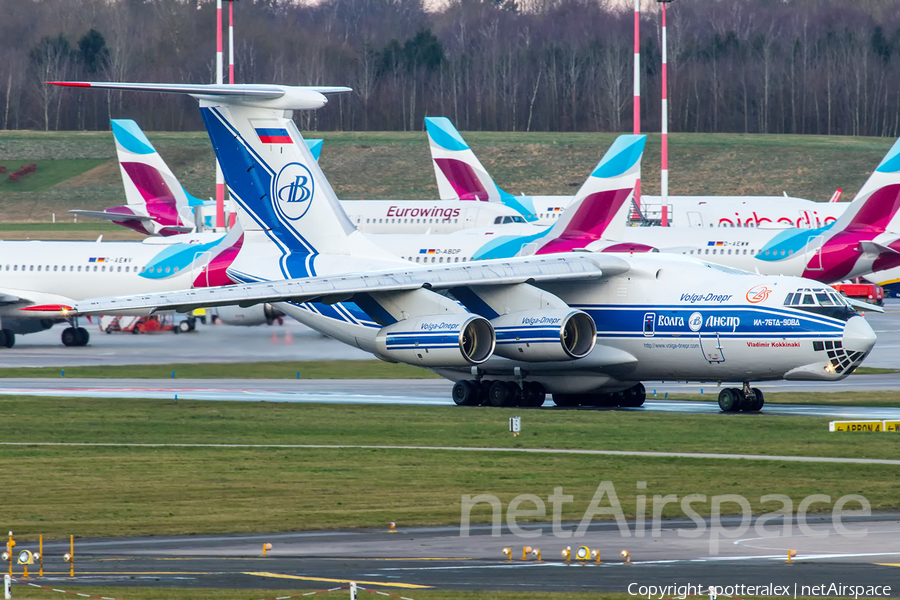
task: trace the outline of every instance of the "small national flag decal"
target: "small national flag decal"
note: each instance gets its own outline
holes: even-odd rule
[[[287,130],[283,128],[256,128],[255,130],[259,138],[262,143],[281,144],[289,144],[293,142]]]

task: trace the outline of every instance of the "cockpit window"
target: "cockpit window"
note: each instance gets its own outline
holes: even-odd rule
[[[823,291],[821,292],[817,292],[815,295],[819,305],[824,306],[833,306],[834,304],[833,300],[829,296],[828,294]]]
[[[841,295],[831,289],[813,288],[803,288],[787,295],[784,305],[845,320],[856,313]]]

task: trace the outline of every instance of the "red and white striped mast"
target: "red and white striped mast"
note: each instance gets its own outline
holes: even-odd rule
[[[216,229],[221,230],[225,228],[224,202],[224,176],[218,161],[216,159],[216,180],[215,184],[216,206]],[[216,12],[217,40],[216,65],[216,84],[223,85],[223,67],[222,0],[216,0],[217,4]]]
[[[234,84],[234,37],[233,14],[233,10],[234,0],[229,0],[229,84]]]
[[[657,0],[662,6],[661,48],[662,62],[661,138],[661,226],[668,227],[668,117],[667,94],[667,40],[666,17],[666,6],[672,0]]]
[[[641,130],[640,123],[640,37],[639,33],[640,27],[640,0],[635,0],[634,7],[634,76],[633,87],[634,91],[633,106],[633,133],[638,136]],[[634,201],[637,209],[640,210],[641,193],[641,181],[639,176],[635,184]]]

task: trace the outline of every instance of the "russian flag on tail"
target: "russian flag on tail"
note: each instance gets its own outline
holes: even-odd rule
[[[289,144],[293,142],[287,130],[283,128],[256,128],[255,130],[259,138],[262,143],[281,144]]]

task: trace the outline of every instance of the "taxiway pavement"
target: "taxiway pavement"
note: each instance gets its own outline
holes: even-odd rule
[[[639,527],[633,522],[593,522],[579,534],[579,524],[523,524],[515,535],[505,523],[471,527],[465,537],[459,527],[405,528],[400,523],[397,531],[329,531],[249,535],[92,539],[76,539],[77,577],[73,582],[49,562],[68,550],[68,540],[45,542],[49,583],[58,588],[70,584],[299,589],[323,589],[351,581],[385,591],[415,597],[415,590],[427,587],[467,590],[567,591],[590,590],[628,593],[628,585],[781,585],[794,594],[794,586],[829,585],[891,586],[890,596],[900,596],[900,514],[845,518],[836,524],[831,515],[808,517],[802,528],[796,521],[785,525],[778,517],[765,523],[724,516],[716,529],[704,520],[662,520]],[[599,551],[601,560],[575,561],[574,554],[580,546]],[[522,561],[522,550],[525,545],[541,550],[541,562],[532,554]],[[560,553],[569,546],[574,558],[567,564]],[[788,550],[798,551],[791,565],[786,564]],[[630,566],[621,556],[622,549],[630,551]],[[266,557],[261,556],[264,543],[273,544]],[[504,547],[512,549],[511,561],[501,553]],[[730,595],[753,595],[746,591]]]

